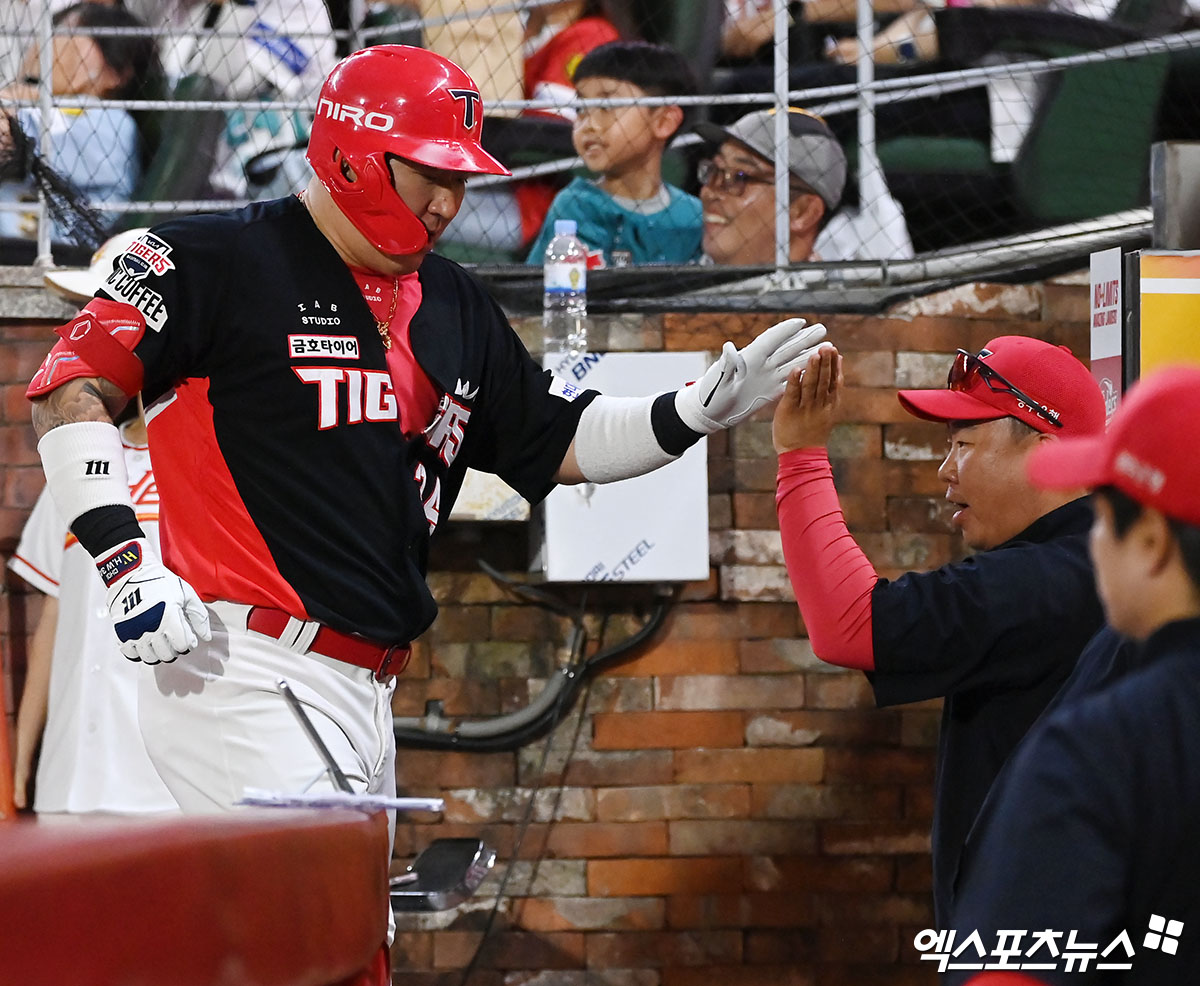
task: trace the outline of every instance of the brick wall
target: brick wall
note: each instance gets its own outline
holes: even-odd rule
[[[861,675],[830,670],[812,657],[783,567],[773,506],[774,470],[768,415],[709,440],[711,577],[683,588],[659,633],[631,659],[594,679],[585,700],[556,731],[514,753],[472,754],[401,749],[397,775],[403,792],[445,796],[445,817],[403,819],[397,829],[396,867],[437,836],[483,835],[501,857],[481,894],[456,912],[401,919],[393,954],[397,980],[409,986],[459,986],[463,968],[475,957],[470,986],[873,986],[933,986],[935,975],[912,948],[913,935],[930,924],[928,836],[938,703],[876,711]],[[1068,280],[1033,287],[970,286],[907,304],[882,317],[834,314],[823,319],[846,356],[847,400],[833,443],[834,468],[850,525],[882,574],[940,565],[961,550],[948,525],[935,470],[944,442],[943,428],[909,419],[894,399],[897,386],[943,386],[949,353],[1007,332],[1035,335],[1087,352],[1086,284]],[[430,579],[443,609],[397,687],[395,711],[412,717],[438,698],[449,716],[493,715],[525,707],[566,652],[568,620],[519,599],[479,571],[481,557],[518,580],[528,557],[524,525],[449,524],[438,538]],[[49,323],[24,324],[0,321],[3,459],[0,546],[9,552],[41,482],[21,391],[47,344]],[[727,337],[743,345],[777,315],[686,315],[595,319],[598,349],[716,350]],[[587,603],[591,647],[610,645],[636,630],[649,604],[642,589],[594,586]],[[578,590],[554,588],[564,603],[579,604]],[[517,326],[532,342],[537,326],[527,320]],[[494,893],[503,879],[505,895],[493,916]]]

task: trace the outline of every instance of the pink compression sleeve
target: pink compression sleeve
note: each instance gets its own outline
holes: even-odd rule
[[[879,579],[872,565],[849,532],[840,507],[827,454],[824,448],[805,448],[780,455],[776,498],[786,566],[815,654],[825,662],[866,671],[874,668],[871,614],[873,588]]]

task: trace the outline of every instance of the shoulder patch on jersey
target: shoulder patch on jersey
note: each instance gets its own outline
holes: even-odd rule
[[[176,267],[169,257],[172,247],[153,233],[147,231],[133,241],[114,261],[114,268],[139,281],[151,274],[158,276]]]
[[[562,378],[552,374],[550,379],[549,392],[552,396],[557,396],[568,401],[572,401],[582,393],[582,389]]]
[[[312,335],[290,334],[288,338],[288,351],[291,358],[331,358],[360,359],[359,340],[354,336]]]

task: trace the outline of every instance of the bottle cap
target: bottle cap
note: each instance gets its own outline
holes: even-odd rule
[[[556,236],[561,235],[575,235],[577,232],[577,224],[575,220],[571,219],[557,219],[554,224],[554,233]]]

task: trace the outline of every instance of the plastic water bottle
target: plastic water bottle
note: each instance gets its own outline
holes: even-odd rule
[[[576,234],[577,226],[575,220],[555,220],[555,234],[547,246],[544,259],[543,365],[557,371],[565,358],[576,359],[587,350],[587,258],[586,247]]]

